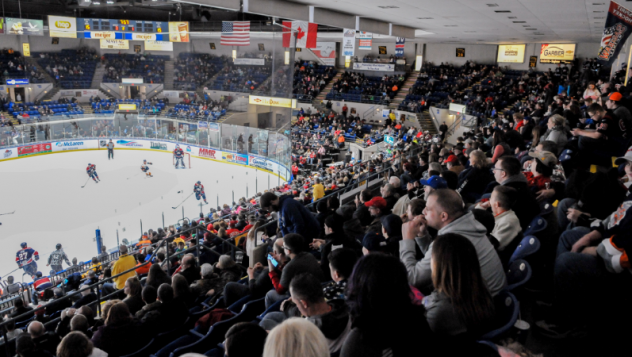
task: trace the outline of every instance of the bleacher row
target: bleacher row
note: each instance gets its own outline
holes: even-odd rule
[[[203,58],[208,63],[215,65],[216,71],[209,73],[211,77],[215,75],[218,71],[222,69],[224,64],[224,59],[220,57],[216,56],[211,56],[207,54],[187,53],[180,53],[178,58],[182,61],[186,61],[188,59],[199,59]],[[184,86],[189,90],[196,90],[198,85],[195,81],[183,80],[185,81],[179,81],[178,78],[177,73],[174,72],[174,88],[179,89]],[[187,69],[190,72],[195,71],[193,74],[197,79],[200,73],[194,70],[196,70],[195,66],[188,66]],[[176,64],[175,69],[179,69],[179,67],[183,67],[183,64]]]
[[[194,109],[194,112],[187,113],[186,117],[191,118],[208,118],[212,120],[218,120],[222,116],[226,114],[226,109],[222,109],[222,110],[218,112],[214,112],[210,110],[205,110],[203,111],[199,110],[199,106],[197,105],[182,104],[178,104],[173,108],[171,108],[167,114],[168,117],[179,117],[178,111],[183,110],[189,111]]]
[[[48,66],[53,67],[58,64],[61,64],[64,60],[69,62],[68,66],[81,66],[84,75],[64,74],[63,78],[58,79],[52,71],[52,69],[49,73],[54,79],[60,83],[61,88],[66,89],[73,89],[90,88],[96,67],[98,62],[95,60],[86,60],[82,61],[78,60],[78,55],[77,50],[71,49],[64,49],[60,52],[50,53],[45,53],[49,56],[46,58],[41,58],[40,56],[43,52],[32,53],[33,57],[36,58],[41,67],[45,69]],[[56,58],[51,58],[52,55]]]
[[[37,118],[42,117],[37,108],[48,108],[52,110],[54,116],[69,115],[79,115],[85,113],[81,110],[74,110],[77,106],[77,103],[59,104],[58,101],[45,101],[39,106],[35,106],[33,102],[21,103],[17,103],[11,102],[4,105],[4,110],[8,111],[15,119],[19,116]],[[68,110],[69,104],[74,109],[72,110]]]
[[[171,58],[167,55],[144,55],[145,60],[141,61],[137,61],[135,65],[130,67],[129,71],[124,74],[118,73],[120,77],[133,78],[143,78],[144,83],[164,83],[164,61],[169,61]],[[108,62],[119,60],[124,60],[133,65],[135,59],[136,59],[141,55],[133,54],[105,54],[104,57]],[[111,63],[106,64],[106,72],[104,73],[103,82],[108,83],[113,82],[108,76],[108,69],[111,65]],[[117,66],[113,66],[117,71]],[[163,73],[158,73],[159,70]]]

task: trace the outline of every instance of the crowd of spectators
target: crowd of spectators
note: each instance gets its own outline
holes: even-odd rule
[[[384,75],[380,77],[367,77],[364,73],[345,71],[340,78],[335,81],[331,92],[327,94],[326,99],[331,99],[338,100],[342,99],[350,101],[359,102],[379,103],[387,105],[394,97],[403,84],[405,79],[404,75]]]
[[[259,87],[271,74],[271,66],[268,62],[264,65],[237,65],[230,63],[223,67],[219,72],[215,80],[209,84],[209,88],[213,90],[219,90],[250,93]]]
[[[224,56],[219,57],[208,54],[181,53],[174,64],[174,89],[179,90],[196,90],[198,86],[202,85],[223,68],[228,61],[228,57]]]
[[[50,52],[34,53],[34,57],[36,57],[38,62],[48,73],[51,77],[65,89],[82,88],[90,88],[99,58],[94,48],[85,47],[76,50],[72,49],[65,49],[59,52]]]
[[[297,95],[297,100],[302,101],[311,102],[324,88],[328,82],[336,76],[336,69],[332,66],[326,66],[320,65],[312,61],[299,61],[295,61],[294,68],[293,94]]]
[[[164,83],[165,61],[169,60],[169,56],[155,55],[147,54],[105,54],[101,57],[101,61],[106,69],[103,79],[104,83],[120,83],[122,78],[142,78],[144,83]]]

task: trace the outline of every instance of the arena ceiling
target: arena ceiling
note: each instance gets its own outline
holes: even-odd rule
[[[163,0],[3,0],[4,16],[17,18],[21,9],[22,17],[45,19],[47,14],[54,14],[81,17],[123,18],[168,21],[178,20],[210,23],[231,20],[249,20],[267,24],[284,19],[311,20],[322,25],[320,31],[346,27],[387,35],[415,38],[431,43],[530,43],[553,42],[596,42],[600,40],[610,1],[601,0],[387,0]],[[619,0],[620,5],[632,9],[632,0]]]

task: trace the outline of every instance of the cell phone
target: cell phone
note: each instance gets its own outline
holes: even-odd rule
[[[279,263],[274,258],[271,254],[268,254],[267,259],[271,262],[274,267],[277,267]]]

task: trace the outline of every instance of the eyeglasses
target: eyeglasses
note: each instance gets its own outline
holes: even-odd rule
[[[493,167],[492,170],[503,171],[505,170],[502,169]]]
[[[292,250],[288,247],[283,245],[283,249],[286,250]]]

